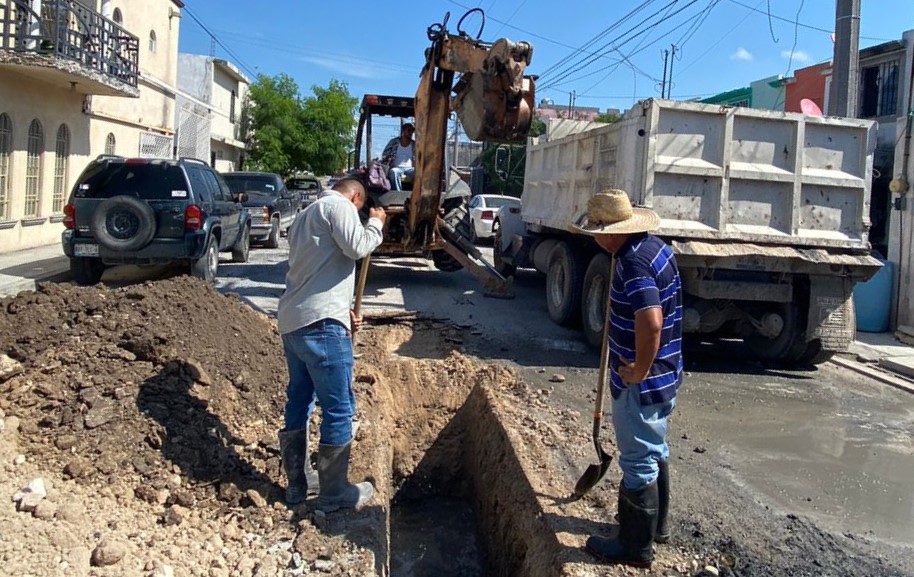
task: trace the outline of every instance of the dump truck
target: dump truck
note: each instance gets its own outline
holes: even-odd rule
[[[683,331],[711,339],[740,337],[760,359],[791,365],[815,365],[846,349],[855,338],[854,284],[869,279],[882,264],[871,256],[868,240],[871,178],[876,132],[871,121],[652,99],[637,104],[613,124],[573,121],[553,121],[544,136],[528,139],[525,177],[520,213],[500,212],[496,232],[493,266],[506,276],[519,267],[534,268],[546,275],[546,305],[552,321],[564,325],[581,325],[587,341],[596,347],[602,334],[609,260],[590,237],[573,228],[585,213],[590,196],[609,187],[626,190],[633,204],[652,208],[662,219],[657,234],[673,248],[680,268],[684,294]]]

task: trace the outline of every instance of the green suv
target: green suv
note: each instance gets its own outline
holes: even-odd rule
[[[98,283],[107,265],[184,263],[191,274],[212,283],[216,276],[220,252],[231,251],[233,262],[247,262],[250,242],[250,220],[241,203],[247,200],[245,194],[233,194],[220,175],[203,162],[195,159],[169,159],[127,158],[103,155],[91,161],[77,180],[64,211],[63,251],[70,259],[70,267],[74,280],[83,286]]]

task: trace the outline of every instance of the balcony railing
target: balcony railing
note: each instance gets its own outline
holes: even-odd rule
[[[30,0],[0,0],[0,49],[25,53],[52,54],[133,87],[137,87],[139,40],[119,25],[74,0],[40,0],[40,11],[33,10],[33,5],[39,4]]]

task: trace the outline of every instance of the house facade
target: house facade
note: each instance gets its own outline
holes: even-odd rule
[[[195,157],[208,162],[220,172],[240,170],[244,161],[245,147],[241,107],[248,93],[250,81],[237,67],[227,61],[203,55],[180,53],[178,59],[178,92],[175,123],[177,128],[177,156]]]
[[[0,253],[59,242],[66,200],[74,181],[90,159],[104,153],[132,156],[171,156],[173,146],[175,85],[181,0],[0,0]]]

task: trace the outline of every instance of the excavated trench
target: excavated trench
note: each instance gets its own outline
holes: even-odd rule
[[[386,523],[388,548],[377,561],[379,574],[388,571],[392,577],[509,575],[516,576],[556,575],[561,572],[557,559],[559,548],[554,529],[547,525],[535,491],[528,479],[532,464],[541,460],[529,454],[513,425],[526,417],[506,400],[522,403],[521,386],[512,372],[500,367],[483,367],[456,353],[437,360],[405,359],[393,351],[410,349],[426,358],[442,355],[447,348],[447,329],[440,326],[400,327],[377,333],[391,356],[367,369],[375,375],[357,374],[357,380],[370,385],[375,401],[388,397],[374,406],[378,415],[378,433],[389,432],[391,452],[377,451],[375,463],[381,470],[389,462],[391,485],[384,492],[389,498]]]

